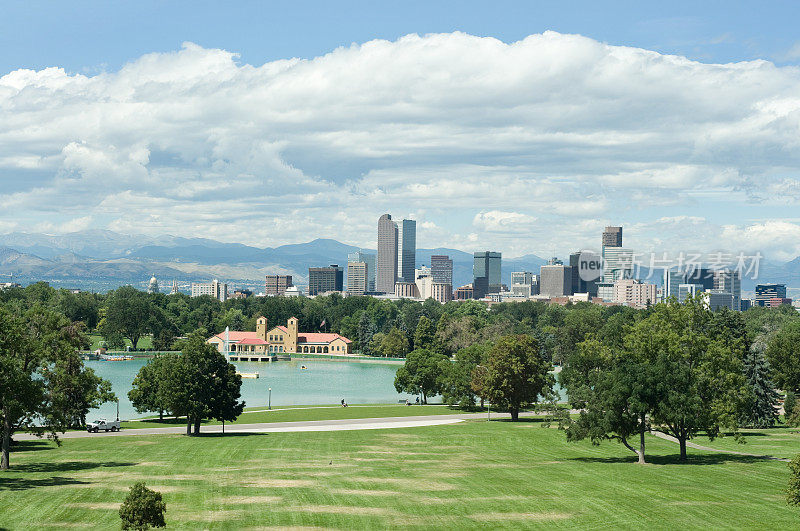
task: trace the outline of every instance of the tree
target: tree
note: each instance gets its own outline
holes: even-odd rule
[[[199,435],[202,420],[208,418],[224,421],[234,421],[244,409],[244,402],[240,402],[241,376],[236,373],[236,368],[212,345],[205,343],[204,335],[194,334],[186,340],[181,354],[175,363],[168,364],[169,370],[164,371],[165,381],[163,385],[163,405],[175,415],[185,415],[187,419],[187,435]]]
[[[167,505],[163,502],[161,493],[152,490],[146,487],[144,482],[137,482],[131,488],[119,510],[119,514],[122,521],[122,529],[144,530],[154,527],[166,527],[164,515]]]
[[[708,327],[712,314],[706,307],[702,296],[688,299],[683,305],[673,301],[654,306],[647,317],[638,322],[625,338],[626,350],[650,368],[655,385],[655,403],[650,421],[677,439],[680,447],[680,460],[686,460],[686,442],[702,430],[713,440],[725,427],[738,436],[738,417],[749,395],[742,368],[744,345],[740,339],[722,339],[719,331],[710,332]]]
[[[111,389],[111,383],[96,375],[93,370],[85,367],[77,352],[73,351],[64,353],[53,365],[45,369],[47,379],[49,383],[49,397],[54,413],[61,416],[59,423],[68,428],[76,428],[85,426],[88,412],[106,402],[112,402],[116,400],[116,396]]]
[[[424,349],[433,350],[435,346],[435,340],[436,328],[434,324],[430,319],[423,315],[419,318],[414,335],[414,349]]]
[[[763,354],[765,343],[757,340],[745,355],[743,362],[744,373],[752,393],[752,397],[741,416],[740,423],[744,426],[756,428],[768,428],[773,426],[779,417],[778,411],[779,395],[775,388],[770,376],[770,367]]]
[[[440,361],[448,361],[444,355],[424,349],[418,349],[409,353],[403,366],[397,369],[394,385],[398,392],[417,393],[421,394],[423,404],[427,404],[427,397],[439,393],[439,387]]]
[[[520,409],[529,404],[537,402],[540,395],[546,395],[553,392],[554,378],[549,372],[552,368],[551,364],[542,358],[538,343],[533,337],[522,335],[501,337],[489,351],[480,384],[485,395],[492,403],[509,410],[513,422],[518,420]]]
[[[787,391],[800,392],[800,321],[795,321],[787,324],[774,334],[767,347],[765,354],[773,373],[775,384],[780,388]]]
[[[0,305],[0,413],[2,444],[0,468],[9,469],[11,438],[15,432],[22,431],[48,437],[58,442],[57,432],[62,432],[92,407],[110,394],[110,385],[85,369],[75,350],[86,341],[78,328],[63,315],[34,303],[33,307],[23,313],[9,311]]]
[[[617,440],[637,455],[639,464],[645,464],[645,435],[650,429],[648,417],[653,410],[655,382],[649,366],[626,353],[610,348],[594,338],[578,344],[576,352],[572,354],[559,376],[562,386],[567,390],[571,407],[582,410],[576,421],[568,421],[566,431],[568,442],[589,438],[594,445],[603,440]],[[637,449],[628,440],[636,436],[640,439]]]
[[[787,504],[796,506],[800,504],[800,453],[787,464],[791,472],[789,482],[789,487],[787,493]]]
[[[484,363],[487,350],[486,344],[476,344],[460,350],[456,353],[455,360],[444,359],[439,362],[439,386],[444,402],[450,405],[458,404],[462,408],[474,407],[476,398],[475,393],[472,388],[472,373],[479,364]]]
[[[376,350],[384,357],[392,357],[397,358],[404,357],[408,351],[408,340],[405,334],[400,329],[393,327],[390,331],[381,338],[380,345],[376,345],[372,348]],[[375,340],[373,343],[377,343]]]
[[[108,298],[106,314],[103,322],[101,331],[106,338],[115,334],[119,334],[131,340],[132,348],[136,349],[138,340],[149,331],[152,306],[148,294],[140,291],[130,286],[123,286],[114,291]]]
[[[141,367],[132,383],[132,388],[128,394],[129,399],[138,413],[150,411],[159,413],[159,419],[163,419],[164,412],[169,406],[168,400],[169,392],[168,388],[174,365],[180,362],[177,355],[169,354],[156,357],[150,360],[147,365]]]

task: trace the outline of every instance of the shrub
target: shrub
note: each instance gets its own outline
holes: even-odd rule
[[[143,482],[137,482],[131,488],[119,511],[122,522],[122,529],[145,530],[151,527],[166,527],[164,515],[167,506],[162,500],[161,493],[148,489]]]

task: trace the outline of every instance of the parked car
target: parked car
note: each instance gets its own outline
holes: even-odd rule
[[[91,423],[90,421],[87,425],[87,431],[96,433],[102,430],[106,432],[115,432],[120,430],[120,420],[112,421],[108,421],[105,419],[99,419]]]

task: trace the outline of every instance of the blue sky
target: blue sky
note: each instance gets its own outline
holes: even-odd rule
[[[328,237],[373,248],[376,218],[385,211],[418,219],[419,245],[501,250],[509,255],[560,253],[596,244],[604,224],[624,224],[627,244],[642,250],[703,250],[758,251],[785,260],[800,254],[800,130],[799,3],[670,2],[668,7],[651,2],[240,2],[194,2],[16,2],[4,6],[0,25],[0,207],[13,214],[0,216],[0,233],[25,230],[60,232],[90,228],[203,237],[268,246]]]
[[[97,1],[45,2],[35,1],[6,2],[0,22],[0,72],[57,65],[74,72],[114,69],[148,52],[174,50],[187,40],[209,48],[220,48],[240,52],[242,61],[253,64],[291,57],[311,58],[341,46],[377,39],[394,40],[409,33],[434,33],[460,31],[479,36],[492,36],[509,43],[546,30],[579,34],[613,44],[640,47],[664,53],[684,55],[705,62],[728,62],[762,58],[795,65],[800,56],[800,48],[791,49],[800,43],[797,22],[800,18],[800,3],[793,1],[747,2],[725,1],[681,1],[659,2],[625,1],[420,1],[390,2],[360,1],[248,1],[226,2],[196,1]]]

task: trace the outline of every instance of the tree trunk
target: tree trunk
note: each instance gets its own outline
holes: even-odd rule
[[[164,411],[163,409],[159,409],[159,420],[163,420],[163,415]]]
[[[509,409],[511,416],[511,420],[513,421],[517,421],[519,416],[519,408],[515,408],[513,407]]]
[[[636,452],[638,456],[638,464],[646,464],[645,457],[645,427],[644,418],[642,418],[640,425],[640,443],[639,450]]]
[[[11,428],[10,421],[7,414],[4,417],[2,439],[2,457],[0,460],[0,469],[8,470],[10,466],[10,454],[11,432]]]
[[[200,430],[201,420],[199,417],[195,419],[194,424],[194,435],[198,435],[200,434]]]
[[[484,402],[484,398],[482,397],[480,397],[480,407],[481,409],[485,407]]]
[[[682,461],[686,461],[687,459],[686,438],[684,437],[680,437],[679,439],[680,451],[680,460]]]
[[[191,429],[192,425],[192,421],[190,417],[188,415],[187,418],[187,423],[186,434],[187,436],[191,436],[192,434]]]

